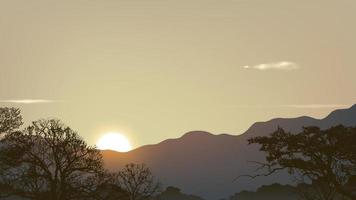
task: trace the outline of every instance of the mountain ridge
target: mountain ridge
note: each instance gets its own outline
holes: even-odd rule
[[[332,117],[339,112],[351,110],[354,110],[356,113],[356,104],[353,104],[351,107],[343,109],[338,109],[331,112],[326,116],[320,119],[304,115],[303,116],[286,118],[281,117],[277,117],[269,120],[263,121],[259,121],[252,124],[246,131],[241,134],[233,134],[223,133],[215,134],[208,131],[202,130],[197,130],[189,131],[185,133],[179,137],[166,139],[160,142],[152,144],[144,145],[136,148],[130,151],[132,151],[144,147],[148,147],[154,145],[158,145],[166,141],[180,139],[189,135],[199,133],[206,133],[212,136],[228,135],[231,136],[240,136],[245,134],[249,132],[249,130],[254,128],[254,126],[258,126],[259,124],[268,123],[272,123],[276,121],[293,120],[303,120],[318,121],[325,120]]]
[[[318,126],[325,128],[341,124],[348,126],[356,126],[356,105],[354,105],[347,109],[343,109],[335,110],[325,117],[321,119],[316,119],[311,117],[305,116],[293,118],[276,118],[263,122],[257,122],[252,125],[244,133],[239,135],[221,134],[216,135],[206,131],[190,131],[177,138],[165,140],[157,144],[145,145],[126,153],[119,153],[107,151],[103,151],[103,155],[106,166],[110,169],[119,169],[124,165],[131,162],[138,163],[146,163],[152,170],[155,175],[161,180],[163,184],[176,186],[182,189],[186,193],[198,195],[209,200],[222,198],[242,190],[254,190],[263,185],[267,185],[276,182],[283,184],[291,184],[290,177],[285,174],[276,174],[272,176],[261,179],[251,180],[246,179],[235,182],[231,182],[235,177],[242,174],[249,174],[253,173],[256,166],[246,161],[250,160],[257,161],[264,161],[264,154],[259,151],[257,145],[248,145],[247,139],[256,136],[266,135],[274,131],[278,126],[288,131],[295,132],[301,130],[303,126]]]

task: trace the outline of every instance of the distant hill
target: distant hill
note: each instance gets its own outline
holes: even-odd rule
[[[183,194],[180,189],[172,186],[168,186],[165,191],[158,195],[153,199],[157,200],[205,200],[200,197],[192,195]]]
[[[302,183],[295,186],[289,185],[283,185],[276,183],[269,185],[264,185],[260,187],[255,191],[242,191],[233,195],[228,198],[228,200],[289,200],[312,199],[320,199],[320,195],[325,195],[323,191],[320,186],[321,185],[317,186],[317,183],[309,184]],[[345,200],[347,199],[340,194],[334,193],[332,197],[330,196],[333,200]]]
[[[255,191],[242,191],[230,197],[229,200],[299,200],[300,198],[296,187],[289,185],[272,184],[267,186],[262,186]]]
[[[264,161],[264,155],[258,151],[258,146],[247,146],[247,139],[251,137],[266,135],[276,130],[278,126],[292,132],[297,132],[301,130],[303,126],[318,126],[324,129],[333,126],[341,124],[348,126],[356,126],[356,104],[348,109],[336,110],[323,119],[317,119],[305,116],[296,118],[279,118],[264,122],[258,122],[252,125],[246,132],[241,135],[232,135],[226,134],[216,135],[203,131],[193,131],[185,134],[181,137],[176,139],[169,139],[154,145],[143,146],[127,153],[122,153],[111,151],[103,151],[103,154],[106,166],[110,169],[120,169],[124,164],[132,162],[137,163],[145,163],[152,169],[154,174],[166,185],[172,185],[182,188],[183,193],[194,194],[200,196],[206,199],[218,199],[226,197],[236,192],[244,190],[254,190],[263,185],[268,185],[277,182],[283,184],[291,184],[291,178],[283,173],[252,180],[246,178],[235,182],[232,180],[237,176],[243,174],[253,174],[256,166],[246,161]]]

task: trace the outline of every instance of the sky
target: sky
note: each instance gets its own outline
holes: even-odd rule
[[[65,1],[39,0],[0,0],[0,106],[13,106],[21,108],[26,123],[43,118],[59,118],[76,131],[90,144],[95,144],[105,132],[120,131],[130,139],[134,147],[156,143],[166,139],[179,137],[188,131],[203,130],[218,134],[222,133],[241,134],[254,122],[268,120],[275,117],[294,117],[304,115],[323,118],[332,110],[349,107],[356,102],[356,62],[355,58],[356,46],[356,1],[352,0],[268,0],[150,0],[69,0]]]

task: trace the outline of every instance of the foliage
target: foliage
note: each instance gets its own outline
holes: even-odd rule
[[[346,200],[342,196],[338,195],[329,196],[327,197],[323,190],[320,187],[320,185],[314,185],[320,183],[314,183],[310,184],[302,183],[295,186],[289,185],[283,185],[276,183],[269,185],[264,185],[258,188],[257,191],[242,191],[231,196],[230,196],[229,200],[287,200],[285,199],[292,200],[298,200],[302,199],[309,200],[319,200],[323,199],[336,200]],[[316,190],[316,188],[320,189],[322,190]]]
[[[350,187],[346,187],[350,180],[354,178],[356,170],[356,128],[349,128],[340,125],[326,130],[322,130],[317,127],[305,127],[302,132],[295,134],[287,132],[280,128],[269,136],[257,137],[249,139],[249,144],[261,144],[260,150],[266,153],[266,157],[267,163],[261,163],[263,167],[267,169],[268,173],[263,175],[268,175],[280,170],[287,169],[292,174],[297,174],[304,178],[317,182],[322,182],[327,184],[330,189],[334,189],[338,192],[352,199],[356,199],[355,188]]]
[[[23,124],[22,119],[21,113],[19,109],[17,108],[10,108],[6,107],[2,108],[0,106],[0,134],[3,133],[7,133],[17,129]]]
[[[3,181],[10,185],[16,195],[32,199],[50,199],[59,200],[78,199],[83,193],[84,182],[91,177],[99,174],[103,172],[103,165],[100,151],[93,147],[88,146],[78,135],[75,131],[65,125],[58,120],[50,119],[52,120],[43,120],[35,121],[23,131],[17,131],[7,134],[1,142],[1,150],[2,166],[6,166],[6,170],[3,175]]]
[[[124,200],[129,200],[129,196],[128,192],[121,188],[117,183],[116,175],[114,173],[110,173],[106,171],[104,171],[104,172],[91,177],[86,179],[83,183],[84,195],[79,199],[88,200],[119,200],[117,199]]]
[[[116,173],[110,173],[104,170],[102,156],[100,151],[94,147],[87,145],[85,141],[74,131],[59,120],[54,119],[33,121],[31,125],[22,130],[18,130],[23,123],[20,110],[16,108],[0,108],[0,134],[2,134],[0,141],[0,197],[17,196],[37,200],[44,200],[48,199],[59,200],[141,200],[150,198],[155,195],[159,188],[159,183],[155,181],[150,169],[143,164],[139,165],[135,164],[128,164],[120,171]]]

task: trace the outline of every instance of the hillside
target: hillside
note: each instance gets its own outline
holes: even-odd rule
[[[240,135],[231,135],[227,134],[215,135],[202,131],[193,131],[185,134],[181,137],[176,139],[169,139],[154,145],[143,146],[127,153],[122,153],[110,151],[103,151],[104,158],[106,166],[110,169],[120,169],[124,164],[132,162],[137,163],[146,163],[165,186],[172,185],[181,188],[184,193],[192,194],[200,196],[206,199],[218,199],[226,197],[236,192],[244,190],[254,190],[263,185],[268,185],[277,182],[283,184],[291,183],[290,177],[283,174],[277,174],[269,177],[252,180],[246,179],[242,179],[233,183],[235,177],[242,174],[252,174],[255,168],[255,166],[247,161],[263,161],[264,155],[258,151],[258,146],[247,146],[247,139],[254,136],[266,135],[274,131],[278,126],[292,132],[300,131],[303,126],[319,126],[322,128],[326,128],[340,124],[348,126],[356,126],[356,104],[348,109],[336,110],[323,119],[316,119],[309,117],[288,118],[290,119],[278,118],[263,122],[258,122],[254,124],[244,133]]]

